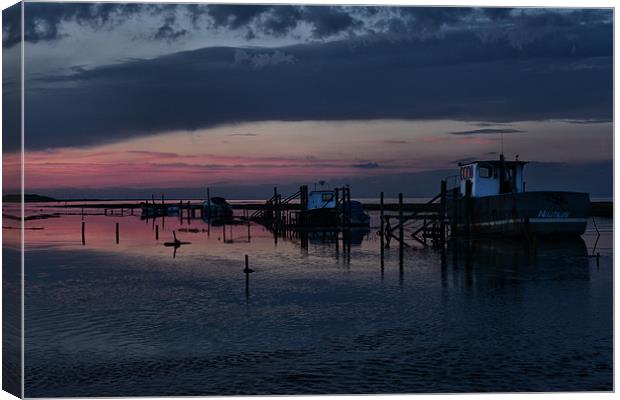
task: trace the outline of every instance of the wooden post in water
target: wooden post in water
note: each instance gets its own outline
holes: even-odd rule
[[[403,203],[403,194],[399,192],[399,202],[398,206],[399,220],[399,239],[401,242],[401,246],[404,239],[404,230]]]
[[[119,244],[119,224],[120,223],[116,222],[116,244]]]
[[[301,208],[299,216],[297,223],[298,225],[305,226],[306,224],[306,218],[308,207],[308,188],[305,184],[300,187],[300,196]]]
[[[403,206],[403,194],[399,192],[399,203],[398,207],[399,213],[399,258],[401,274],[402,274],[403,262],[404,235],[404,229]]]
[[[351,223],[351,193],[350,189],[347,184],[346,192],[347,194],[347,204],[346,202],[347,212],[346,219],[345,221],[347,225],[350,225]]]
[[[159,240],[159,227],[157,224],[155,227],[155,236],[156,240]]]
[[[439,216],[440,228],[440,245],[443,246],[445,239],[445,225],[446,203],[447,182],[444,178],[441,182],[440,201],[440,212]]]
[[[279,218],[278,199],[278,194],[277,187],[274,187],[273,206],[274,210],[273,215],[274,220],[275,218],[275,225],[277,226],[278,221],[279,223]]]
[[[226,233],[225,224],[222,225],[223,229],[223,242],[226,243]]]
[[[211,218],[211,207],[210,190],[208,186],[207,189],[207,219],[210,220]]]
[[[384,264],[384,243],[385,239],[384,237],[385,233],[384,228],[384,192],[380,192],[380,235],[381,257],[381,267],[383,272]]]
[[[456,239],[458,230],[458,210],[460,202],[458,196],[459,198],[459,189],[456,187],[452,189],[452,200],[451,204],[452,204],[451,227],[451,239]]]
[[[465,220],[466,226],[466,235],[470,235],[471,231],[472,215],[472,181],[467,179],[466,183],[465,208],[466,222]]]
[[[85,221],[82,221],[82,228],[81,232],[82,240],[82,245],[85,245]]]
[[[345,211],[341,208],[342,209],[337,208],[339,207],[340,197],[340,190],[339,188],[335,188],[334,192],[335,192],[336,213],[337,212],[336,218],[336,222],[339,226],[342,222],[342,220],[341,213]]]
[[[247,254],[245,256],[245,267],[243,271],[246,277],[245,284],[246,282],[245,290],[246,288],[246,298],[249,297],[249,275],[253,272],[255,272],[253,270],[249,268],[249,258]]]

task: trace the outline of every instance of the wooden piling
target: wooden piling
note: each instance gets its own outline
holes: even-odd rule
[[[447,183],[445,179],[441,181],[440,200],[440,212],[439,216],[440,230],[440,243],[441,247],[445,241],[445,223],[446,205],[446,201]]]
[[[116,222],[116,244],[119,244],[119,224],[120,223]]]
[[[466,192],[464,201],[465,211],[464,209],[465,215],[465,231],[468,236],[471,232],[472,214],[472,181],[467,179],[466,184]]]
[[[210,190],[208,186],[207,188],[207,212],[206,217],[209,221],[211,218],[211,207]],[[204,215],[203,216],[204,218]]]
[[[399,192],[399,203],[398,207],[399,213],[399,260],[400,272],[402,276],[403,265],[404,247],[404,228],[403,205],[403,194]]]
[[[459,189],[455,187],[452,190],[452,197],[451,206],[452,204],[451,226],[450,231],[451,239],[456,239],[458,230],[458,221],[459,213],[458,215],[459,201]]]
[[[249,296],[249,277],[250,273],[249,264],[249,258],[247,254],[245,256],[245,267],[243,272],[245,273],[245,285],[246,297]]]
[[[274,226],[277,226],[278,223],[280,218],[279,217],[279,213],[278,194],[277,187],[274,187],[273,206],[273,217],[275,221]]]
[[[404,227],[403,206],[403,194],[399,193],[398,203],[399,223],[399,239],[401,242],[401,246],[404,239]]]
[[[338,206],[340,201],[340,190],[339,188],[335,188],[334,193],[335,191],[335,198],[336,208],[336,212],[339,212],[338,210]],[[336,220],[338,225],[342,224],[342,219],[340,214],[338,214],[336,216]],[[340,210],[340,213],[341,213],[345,210]]]
[[[82,245],[85,245],[85,221],[82,221],[81,238],[82,236]]]
[[[158,240],[159,240],[159,227],[157,224],[155,227],[155,239]]]
[[[223,242],[226,243],[226,233],[225,224],[222,225],[223,231]]]
[[[346,225],[350,225],[351,221],[351,193],[350,189],[347,184],[346,191],[346,198],[347,200],[346,204],[347,212],[345,220]]]
[[[381,258],[381,267],[383,271],[384,263],[384,249],[385,245],[384,243],[385,239],[384,234],[385,236],[384,221],[384,192],[380,192],[380,236]]]

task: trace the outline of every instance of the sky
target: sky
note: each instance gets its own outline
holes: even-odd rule
[[[202,197],[208,185],[216,193],[232,198],[267,198],[276,184],[284,192],[325,179],[331,185],[351,184],[353,197],[373,197],[383,190],[389,195],[434,196],[441,178],[454,176],[457,162],[498,157],[503,139],[505,157],[532,161],[525,171],[529,189],[584,190],[596,196],[611,196],[613,168],[613,49],[613,14],[612,9],[415,7],[105,3],[26,3],[24,24],[25,112],[25,192],[67,197],[128,198],[163,193],[170,197]],[[12,9],[3,12],[3,89],[5,116],[18,98],[21,28]],[[6,135],[19,130],[19,119],[3,121],[4,168],[19,166],[19,135]],[[9,190],[18,187],[18,179],[4,181]]]

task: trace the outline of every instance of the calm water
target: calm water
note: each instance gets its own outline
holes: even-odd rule
[[[591,225],[582,240],[558,243],[540,243],[536,252],[518,241],[460,243],[444,252],[421,248],[406,248],[401,266],[397,247],[386,250],[382,268],[377,231],[361,232],[349,247],[321,235],[311,236],[306,250],[296,238],[277,238],[260,225],[248,225],[211,226],[199,220],[183,221],[173,217],[157,220],[160,240],[155,240],[154,223],[135,216],[85,215],[85,245],[81,245],[81,210],[68,210],[74,214],[27,221],[26,229],[25,318],[25,395],[29,397],[76,396],[444,392],[612,390],[612,220],[596,219],[602,234],[595,250],[601,254],[599,262],[586,256],[592,252],[596,235]],[[172,239],[173,228],[181,240],[192,242],[175,250],[162,244]],[[246,293],[243,258],[248,253],[253,273]],[[30,204],[27,215],[46,214],[61,211]],[[115,223],[120,222],[120,241],[116,244]],[[5,240],[11,238],[11,229],[4,230]],[[5,228],[15,222],[4,220]]]

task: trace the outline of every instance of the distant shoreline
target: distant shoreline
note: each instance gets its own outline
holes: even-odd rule
[[[131,200],[127,199],[115,200],[109,200],[93,199],[85,200],[81,199],[75,200],[59,200],[44,196],[32,195],[25,195],[25,202],[28,203],[38,202],[43,203],[71,203],[73,204],[53,205],[45,205],[50,207],[85,208],[108,209],[131,209],[140,208],[140,202],[147,201],[144,199],[139,199]],[[613,201],[591,201],[591,216],[613,218]],[[260,200],[231,200],[232,202],[239,201],[239,203],[231,203],[232,209],[249,210],[255,210],[261,208],[264,202]],[[415,203],[403,203],[403,211],[431,211],[438,207],[438,204],[426,204],[426,202]],[[380,210],[380,204],[376,203],[362,202],[364,209],[371,211],[376,211]],[[3,196],[3,201],[9,203],[17,203],[21,200],[20,196],[12,195]],[[384,210],[389,211],[398,211],[398,204],[394,202],[389,202],[384,204]],[[281,206],[285,210],[295,210],[299,208],[299,204],[290,203]],[[191,200],[184,200],[172,199],[166,201],[166,204],[173,205],[183,202],[185,203]],[[192,207],[199,207],[199,204],[192,203]],[[416,199],[428,199],[423,196]],[[17,201],[10,201],[16,197]],[[162,204],[159,200],[155,204]],[[46,200],[35,200],[42,198]],[[93,203],[98,201],[102,203]],[[110,202],[116,202],[111,205]]]

